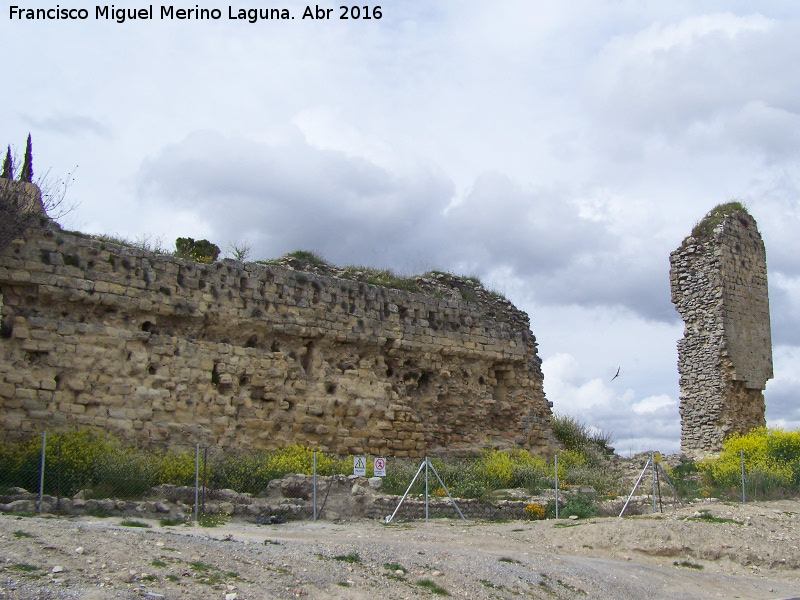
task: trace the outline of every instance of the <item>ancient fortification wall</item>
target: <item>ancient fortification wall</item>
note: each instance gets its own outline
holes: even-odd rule
[[[436,274],[418,282],[427,294],[410,293],[280,266],[224,261],[207,265],[64,233],[56,227],[0,251],[0,436],[15,440],[46,428],[94,426],[140,444],[185,447],[198,444],[240,448],[271,448],[297,442],[333,452],[423,456],[427,449],[514,445],[544,450],[551,435],[549,406],[543,392],[543,377],[527,315],[466,280]]]
[[[670,257],[672,300],[685,323],[684,338],[678,342],[682,428],[681,447],[684,453],[697,456],[719,452],[726,434],[743,433],[765,424],[765,405],[762,391],[773,374],[765,247],[753,218],[743,210],[711,211],[710,214]]]

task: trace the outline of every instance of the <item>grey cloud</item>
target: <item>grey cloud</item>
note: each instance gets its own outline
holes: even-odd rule
[[[110,129],[102,123],[88,116],[76,114],[70,114],[56,113],[51,116],[39,119],[26,115],[22,119],[36,130],[51,132],[67,136],[72,136],[86,134],[108,139],[112,138]]]
[[[259,258],[275,256],[299,248],[315,249],[339,264],[364,263],[405,268],[423,252],[430,251],[429,240],[436,239],[437,224],[453,193],[452,182],[432,169],[402,179],[366,160],[310,147],[301,138],[279,146],[262,145],[205,132],[192,135],[183,142],[163,149],[158,157],[143,164],[138,177],[140,195],[156,198],[177,208],[191,209],[207,221],[221,239],[243,240],[243,232],[255,232],[254,249]]]

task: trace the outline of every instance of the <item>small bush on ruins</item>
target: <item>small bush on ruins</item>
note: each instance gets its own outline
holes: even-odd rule
[[[588,463],[593,464],[597,462],[602,454],[614,450],[610,446],[613,440],[613,434],[586,425],[574,417],[554,412],[552,419],[552,424],[555,437],[563,445],[566,450],[573,450],[584,456]]]
[[[723,450],[718,457],[699,461],[695,464],[703,477],[710,494],[721,497],[741,498],[741,460],[743,451],[747,495],[754,498],[771,499],[797,495],[800,490],[800,430],[788,431],[776,428],[757,428],[744,435],[733,435],[724,442]]]
[[[315,252],[304,250],[297,250],[287,254],[287,256],[305,262],[318,266],[327,266],[328,262],[321,256]]]
[[[175,256],[186,259],[208,264],[215,262],[220,254],[220,249],[217,245],[212,243],[205,239],[201,240],[194,240],[192,237],[184,238],[176,238],[175,247],[176,247]]]

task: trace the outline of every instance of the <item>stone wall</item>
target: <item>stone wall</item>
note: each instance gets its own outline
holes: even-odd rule
[[[297,442],[330,452],[420,456],[433,449],[464,449],[485,446],[516,446],[545,451],[551,438],[550,407],[543,393],[541,365],[527,315],[468,280],[439,274],[417,280],[424,295],[280,266],[224,261],[207,265],[69,234],[53,226],[0,252],[0,294],[3,299],[0,345],[0,437],[14,441],[41,431],[75,426],[98,428],[141,445],[186,448],[197,444],[233,448],[273,448]]]
[[[733,433],[745,433],[753,428],[765,425],[765,406],[762,390],[773,375],[771,338],[765,248],[754,219],[745,211],[737,210],[729,214],[715,216],[713,210],[706,219],[718,218],[719,222],[707,236],[700,233],[686,238],[681,246],[670,256],[672,300],[685,323],[684,338],[678,342],[678,364],[680,379],[681,449],[687,455],[700,456],[720,452],[724,437]]]

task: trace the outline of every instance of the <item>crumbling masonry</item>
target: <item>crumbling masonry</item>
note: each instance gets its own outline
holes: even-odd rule
[[[203,264],[67,233],[51,226],[0,251],[0,439],[21,439],[42,430],[76,426],[98,428],[142,445],[185,448],[198,444],[240,448],[272,448],[298,443],[337,453],[368,453],[392,456],[421,456],[433,449],[472,449],[483,446],[520,447],[545,452],[552,438],[550,406],[544,395],[541,363],[526,314],[467,279],[432,273],[415,281],[422,294],[379,287],[333,270],[315,272],[307,265],[266,265],[231,261]]]
[[[765,248],[754,219],[738,205],[723,205],[710,213],[671,255],[670,278],[673,302],[685,323],[684,336],[678,343],[678,366],[680,378],[681,449],[687,455],[698,457],[720,452],[725,436],[734,433],[745,433],[753,428],[765,425],[765,405],[762,391],[773,374],[771,337]]]

